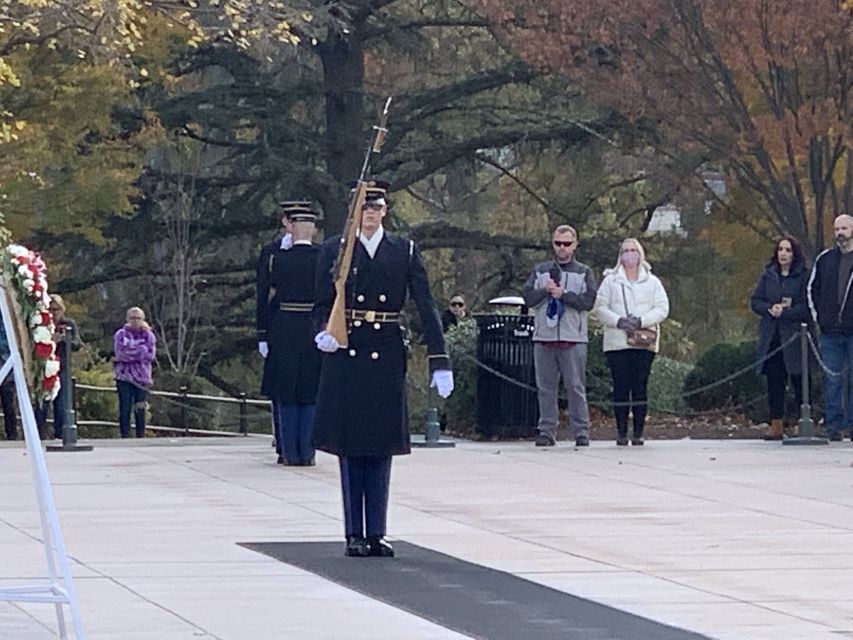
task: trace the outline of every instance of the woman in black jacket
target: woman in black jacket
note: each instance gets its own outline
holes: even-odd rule
[[[770,415],[770,428],[765,440],[779,440],[783,439],[786,384],[790,378],[798,405],[802,404],[802,367],[799,341],[788,342],[799,332],[801,323],[810,321],[807,294],[808,271],[806,267],[804,254],[798,241],[790,236],[784,236],[777,241],[775,250],[750,299],[751,308],[760,318],[757,357],[759,370],[767,377],[768,399]]]

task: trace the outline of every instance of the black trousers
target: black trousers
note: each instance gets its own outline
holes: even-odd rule
[[[802,391],[802,375],[788,375],[785,365],[783,354],[780,350],[764,362],[763,371],[767,378],[768,399],[770,419],[783,419],[785,415],[786,386],[789,378],[793,389],[798,407],[803,403]],[[774,341],[770,349],[778,348],[778,342]]]
[[[647,389],[650,372],[655,353],[645,349],[624,349],[605,353],[612,377],[614,410],[616,421],[617,431],[620,436],[627,436],[628,418],[630,412],[633,419],[633,436],[642,437],[647,411]]]
[[[5,435],[7,440],[13,440],[17,439],[16,406],[15,398],[16,392],[14,384],[10,382],[4,382],[0,387],[0,403],[2,403],[2,409],[4,416],[4,421]]]
[[[346,537],[383,537],[386,533],[387,511],[392,457],[339,457],[341,477]]]

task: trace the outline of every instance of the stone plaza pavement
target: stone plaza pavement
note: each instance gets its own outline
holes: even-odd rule
[[[801,639],[826,640],[853,637],[853,446],[848,442],[819,447],[793,447],[755,441],[681,441],[650,441],[645,448],[618,448],[609,441],[578,450],[566,442],[553,449],[535,449],[531,443],[459,443],[455,449],[420,450],[394,461],[390,515],[391,536],[649,618],[723,640]],[[315,468],[276,466],[268,438],[236,439],[150,439],[143,441],[95,441],[93,453],[47,453],[48,466],[89,638],[133,640],[448,639],[468,637],[237,545],[242,541],[342,540],[337,460],[321,453]],[[21,443],[1,443],[0,458],[0,587],[29,582],[46,574],[28,462]],[[40,640],[57,637],[52,606],[0,603],[0,640]]]

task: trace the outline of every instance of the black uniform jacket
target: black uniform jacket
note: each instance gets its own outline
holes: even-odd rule
[[[406,400],[406,352],[399,322],[370,322],[364,319],[351,322],[348,347],[324,356],[313,434],[313,444],[318,449],[342,456],[385,456],[410,453],[410,441]],[[372,260],[360,241],[356,242],[346,292],[348,309],[381,312],[401,312],[408,293],[414,301],[420,316],[430,363],[430,370],[449,369],[441,326],[422,260],[412,242],[386,231]],[[331,271],[341,239],[338,235],[324,243],[318,264],[315,308],[314,313],[319,328],[325,327],[335,296]]]
[[[271,261],[272,255],[280,250],[281,239],[279,238],[263,246],[256,267],[256,326],[257,338],[258,342],[267,341],[267,328],[269,321],[269,300],[271,295],[270,290]]]
[[[264,364],[262,393],[274,400],[287,404],[315,404],[321,364],[321,355],[315,347],[312,314],[317,261],[320,249],[318,245],[296,244],[289,250],[276,249],[268,254],[265,278],[268,283],[266,303],[259,315],[259,339],[262,333],[269,345],[269,352]]]

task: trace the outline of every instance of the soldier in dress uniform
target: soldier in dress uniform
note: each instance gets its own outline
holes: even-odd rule
[[[434,386],[442,397],[449,396],[453,388],[453,378],[437,310],[430,291],[426,270],[414,243],[384,230],[381,222],[387,213],[386,192],[388,183],[371,180],[366,193],[362,223],[346,285],[346,311],[349,328],[348,345],[345,349],[324,329],[335,297],[332,270],[340,243],[340,235],[323,243],[317,269],[315,317],[321,330],[314,339],[318,348],[325,353],[319,389],[313,440],[314,447],[339,456],[343,499],[347,556],[394,556],[394,549],[385,539],[391,456],[410,453],[406,392],[406,354],[400,324],[401,311],[408,293],[415,302],[421,319]]]
[[[286,201],[282,205],[286,235],[262,255],[258,278],[258,325],[259,349],[265,357],[262,392],[272,400],[278,461],[283,464],[309,466],[314,464],[314,451],[310,443],[310,430],[313,419],[321,360],[312,341],[314,333],[311,317],[316,263],[320,247],[312,243],[317,217],[308,201]]]

